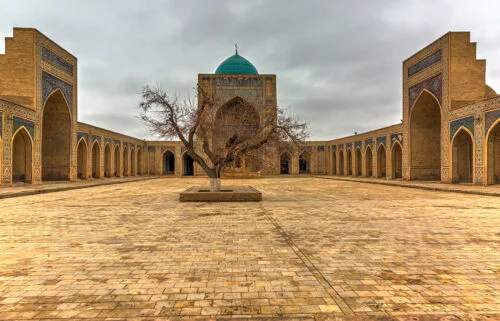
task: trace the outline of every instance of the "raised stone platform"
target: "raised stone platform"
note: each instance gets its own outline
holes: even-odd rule
[[[258,201],[262,201],[262,196],[261,192],[250,186],[228,186],[224,187],[218,192],[211,192],[207,187],[197,186],[193,186],[178,195],[181,202],[235,202]]]

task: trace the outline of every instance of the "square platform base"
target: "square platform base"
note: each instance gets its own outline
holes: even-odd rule
[[[208,187],[197,186],[193,186],[178,195],[181,202],[229,202],[252,201],[262,201],[262,196],[261,192],[250,186],[225,186],[218,192],[210,192]]]

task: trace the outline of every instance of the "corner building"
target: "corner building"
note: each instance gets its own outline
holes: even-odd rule
[[[464,182],[481,185],[500,184],[500,96],[485,83],[486,61],[476,59],[476,43],[470,42],[470,32],[449,32],[403,62],[403,84],[402,123],[360,134],[326,141],[311,141],[299,148],[284,144],[269,147],[266,153],[259,152],[258,157],[267,157],[268,168],[261,168],[250,160],[238,160],[225,174],[229,177],[253,177],[276,174],[311,174],[374,177],[410,180],[436,180],[449,183]],[[38,184],[44,181],[144,175],[164,175],[187,176],[204,174],[188,155],[180,142],[146,141],[78,121],[77,58],[35,29],[15,28],[13,37],[5,40],[5,54],[0,56],[0,158],[1,184],[24,182]],[[198,83],[218,98],[214,112],[220,117],[221,128],[262,126],[271,113],[277,112],[276,76],[258,74],[257,69],[247,60],[236,53],[221,64],[214,74],[198,74]],[[239,117],[243,105],[245,109],[246,120]],[[222,131],[215,141],[222,141],[226,138]]]

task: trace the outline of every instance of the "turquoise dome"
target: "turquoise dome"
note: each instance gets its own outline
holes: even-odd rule
[[[221,63],[216,70],[214,74],[250,74],[257,75],[258,73],[255,67],[248,60],[236,53],[236,54],[230,57]]]

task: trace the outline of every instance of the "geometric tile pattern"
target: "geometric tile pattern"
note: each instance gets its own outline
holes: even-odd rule
[[[120,145],[120,140],[116,140],[114,141],[115,145]]]
[[[413,86],[408,89],[409,93],[409,101],[410,111],[413,106],[415,101],[419,96],[424,89],[425,89],[432,93],[438,100],[441,105],[442,101],[442,77],[441,73],[433,77],[423,81]]]
[[[215,77],[211,80],[213,81],[213,85],[217,86],[240,87],[262,87],[263,83],[262,78],[258,77],[259,78],[243,78],[227,77],[229,78],[223,77]]]
[[[92,143],[95,143],[93,142],[98,141],[99,145],[101,145],[101,136],[97,135],[93,135],[92,138]]]
[[[42,58],[47,61],[63,70],[72,75],[73,73],[73,66],[68,62],[51,51],[44,47],[42,47]]]
[[[453,121],[450,124],[450,142],[457,131],[458,131],[461,126],[462,128],[462,126],[466,128],[474,135],[474,116],[470,116],[465,118]]]
[[[44,71],[42,73],[42,105],[43,105],[52,92],[57,89],[60,89],[62,93],[65,98],[67,103],[70,108],[70,112],[72,109],[72,105],[73,89],[72,85]]]
[[[346,150],[353,148],[352,147],[352,143],[350,142],[345,144],[346,148]]]
[[[486,113],[485,128],[485,133],[487,133],[490,128],[496,120],[500,118],[500,109],[499,109],[497,110],[496,110],[489,112]]]
[[[325,149],[325,147],[323,146],[318,146],[317,149],[317,151],[324,151]]]
[[[148,151],[151,152],[155,152],[156,149],[155,146],[148,146]]]
[[[34,122],[27,120],[14,116],[13,119],[13,128],[12,132],[15,133],[17,129],[23,126],[27,129],[30,134],[32,139],[34,139],[34,126],[35,126]]]
[[[392,134],[391,137],[391,148],[395,142],[399,142],[402,146],[403,143],[402,138],[403,138],[403,134],[401,133],[397,134]]]
[[[78,141],[83,137],[87,143],[88,141],[88,134],[84,132],[77,132],[77,141]]]
[[[291,146],[285,146],[287,147],[282,147],[279,149],[280,153],[280,154],[284,152],[285,151],[287,151],[291,154],[293,154],[293,147]],[[162,146],[162,150],[163,152],[163,148]]]
[[[355,149],[359,147],[360,149],[362,145],[362,141],[357,141],[354,143],[354,147]]]
[[[420,61],[408,68],[408,76],[411,76],[428,67],[437,62],[441,60],[442,57],[441,50],[438,50],[438,51],[434,53]]]
[[[307,151],[312,152],[312,146],[300,146],[299,149],[299,153],[303,151]]]
[[[334,153],[336,150],[336,145],[332,145],[331,148]]]
[[[365,147],[369,146],[372,147],[373,147],[373,139],[371,138],[367,139],[365,139]]]
[[[105,144],[108,143],[111,145],[112,140],[109,138],[104,138],[104,142]]]
[[[382,144],[385,146],[386,146],[386,136],[382,136],[384,137],[378,137],[376,140],[376,147],[377,147]]]

